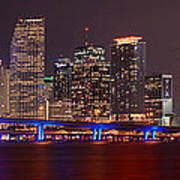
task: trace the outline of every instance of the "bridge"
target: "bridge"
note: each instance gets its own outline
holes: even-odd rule
[[[155,137],[157,132],[168,133],[176,133],[180,132],[180,127],[172,127],[160,126],[146,125],[141,123],[129,122],[118,122],[102,123],[88,122],[84,122],[66,121],[68,122],[62,121],[53,121],[26,119],[0,118],[0,124],[4,124],[23,125],[27,125],[36,126],[37,128],[37,139],[38,141],[42,141],[46,140],[44,131],[44,127],[52,126],[56,126],[56,127],[60,126],[72,128],[87,128],[92,130],[92,140],[95,141],[101,141],[103,136],[102,133],[103,130],[110,130],[112,129],[124,131],[139,131],[143,132],[144,136],[143,135],[144,141],[147,141],[149,137],[148,137],[150,133],[151,135],[151,140],[155,140]]]

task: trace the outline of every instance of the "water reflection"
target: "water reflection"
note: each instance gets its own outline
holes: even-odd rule
[[[119,179],[123,180],[136,179],[175,179],[180,179],[180,144],[175,143],[169,144],[70,144],[4,144],[0,145],[0,180],[25,179],[25,180],[34,179],[41,180],[66,179],[81,179],[85,180],[92,179]]]

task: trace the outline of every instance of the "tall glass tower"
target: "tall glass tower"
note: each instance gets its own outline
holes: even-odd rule
[[[72,64],[70,59],[68,58],[63,57],[56,59],[54,62],[54,79],[53,83],[54,89],[54,100],[57,101],[61,100],[70,99],[71,97],[71,80]]]
[[[35,118],[39,117],[38,109],[43,101],[44,74],[45,58],[45,17],[33,17],[35,18],[29,17],[31,18],[20,18],[15,26],[14,32],[12,37],[10,53],[10,68],[11,72],[10,79],[10,99],[11,115],[15,117],[26,118]]]
[[[3,62],[4,61],[0,60],[0,117],[5,116],[7,116],[9,112],[9,69],[6,69],[4,65],[3,66]]]
[[[88,46],[80,47],[76,48],[74,52],[74,61],[72,75],[72,112],[73,116],[76,120],[85,121],[94,121],[96,122],[109,119],[110,111],[110,62],[105,59],[105,51],[104,47],[92,45],[86,45]]]
[[[126,37],[118,38],[114,39],[111,48],[111,75],[112,79],[111,94],[111,107],[112,113],[115,117],[116,120],[129,120],[133,118],[133,116],[144,113],[144,84],[145,62],[145,42],[142,41],[142,37],[132,36],[128,36],[130,37]]]

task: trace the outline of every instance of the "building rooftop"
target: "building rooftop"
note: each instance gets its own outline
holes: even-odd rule
[[[124,44],[136,43],[140,40],[142,40],[142,37],[138,36],[129,36],[125,37],[122,37],[113,39],[113,42],[115,42],[119,45]]]

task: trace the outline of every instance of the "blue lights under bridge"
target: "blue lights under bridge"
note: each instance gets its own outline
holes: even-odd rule
[[[180,128],[176,127],[171,127],[153,126],[131,123],[122,123],[118,122],[106,123],[99,123],[79,122],[75,122],[55,121],[35,120],[27,119],[16,119],[4,118],[0,118],[0,123],[2,124],[23,125],[27,125],[36,126],[37,128],[37,132],[36,137],[37,135],[37,141],[43,141],[47,139],[47,134],[44,133],[44,127],[52,126],[68,128],[87,128],[92,130],[92,139],[93,141],[97,141],[106,140],[106,137],[102,133],[103,130],[110,130],[112,129],[124,131],[139,131],[143,132],[143,139],[144,141],[151,140],[155,140],[156,134],[157,132],[168,133],[176,133],[180,132]],[[71,138],[72,138],[73,134],[69,135],[67,135]],[[123,138],[123,135],[119,135],[120,138]],[[131,137],[135,137],[132,134]],[[151,136],[148,135],[151,134]]]

